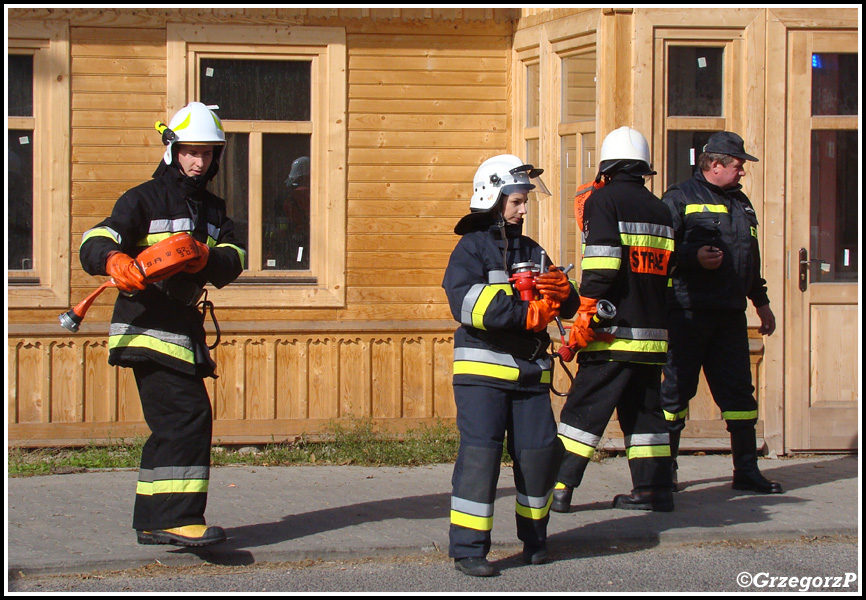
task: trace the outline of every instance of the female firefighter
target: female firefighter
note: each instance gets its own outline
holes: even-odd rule
[[[455,333],[453,383],[461,442],[453,477],[449,554],[460,572],[474,576],[490,576],[496,572],[486,558],[490,548],[494,501],[505,435],[513,462],[517,493],[516,515],[518,536],[523,542],[525,562],[538,565],[547,559],[546,533],[550,500],[561,452],[549,396],[552,366],[547,350],[550,340],[546,326],[557,316],[572,317],[579,304],[578,294],[563,272],[553,267],[536,278],[537,297],[523,301],[509,281],[514,265],[541,262],[543,248],[521,233],[529,191],[550,195],[535,168],[512,155],[499,155],[484,161],[475,174],[469,214],[463,217],[454,229],[461,238],[451,256],[442,282],[454,317],[461,325]]]
[[[206,525],[204,516],[209,476],[212,412],[203,377],[214,376],[215,364],[209,354],[201,312],[196,308],[207,282],[219,288],[235,280],[244,269],[245,251],[234,236],[233,223],[227,216],[225,201],[207,191],[206,186],[215,175],[226,138],[219,118],[203,104],[194,101],[179,111],[166,128],[158,127],[167,146],[163,159],[150,180],[122,194],[109,217],[83,235],[79,258],[87,274],[112,276],[119,290],[109,331],[109,364],[133,369],[145,419],[152,433],[143,448],[132,523],[139,543],[201,546],[225,540],[223,528]],[[133,259],[144,249],[178,232],[190,232],[199,248],[199,257],[186,264],[185,270],[157,283],[147,283]]]

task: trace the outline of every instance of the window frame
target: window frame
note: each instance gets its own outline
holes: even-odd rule
[[[271,271],[248,268],[261,266],[261,231],[254,228],[262,219],[261,188],[250,187],[249,208],[250,232],[247,271],[231,285],[219,290],[209,290],[209,297],[220,306],[242,308],[345,307],[346,248],[347,82],[345,29],[330,27],[261,27],[253,26],[168,24],[167,29],[167,114],[171,115],[192,100],[198,100],[199,65],[201,58],[245,58],[285,60],[311,60],[311,121],[223,121],[226,132],[250,134],[250,182],[258,181],[261,171],[261,152],[256,153],[253,140],[267,133],[295,133],[311,135],[311,162],[310,271]]]
[[[7,129],[32,129],[33,159],[33,269],[7,271],[7,307],[12,308],[67,308],[70,302],[70,270],[71,250],[70,233],[71,205],[70,190],[70,150],[71,128],[69,28],[67,22],[22,22],[10,21],[8,25],[7,54],[33,54],[33,115],[29,117],[7,117]]]

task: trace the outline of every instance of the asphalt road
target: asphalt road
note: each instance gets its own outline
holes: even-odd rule
[[[521,593],[572,592],[618,593],[633,592],[718,592],[821,593],[828,592],[859,593],[861,562],[859,540],[849,537],[832,536],[752,543],[738,542],[717,542],[668,544],[638,547],[606,547],[602,541],[595,548],[557,548],[552,551],[552,563],[536,566],[524,566],[517,549],[494,551],[489,557],[501,573],[493,578],[470,578],[454,570],[451,560],[437,553],[337,561],[310,561],[286,563],[261,563],[250,566],[230,567],[209,564],[196,566],[163,566],[156,564],[133,570],[58,576],[29,576],[7,582],[9,593],[150,593],[173,592],[196,593],[359,593],[396,592],[432,595],[480,592]]]

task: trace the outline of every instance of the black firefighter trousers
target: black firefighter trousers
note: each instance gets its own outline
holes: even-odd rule
[[[612,361],[587,361],[580,364],[560,418],[559,434],[566,451],[559,469],[558,482],[572,488],[578,487],[615,408],[623,433],[634,492],[663,488],[668,489],[672,486],[671,467],[672,463],[667,426],[660,405],[661,366],[657,365]]]
[[[527,546],[535,548],[545,545],[552,491],[562,448],[557,438],[555,422],[548,393],[507,390],[478,385],[454,385],[457,410],[457,424],[461,435],[459,451],[452,478],[451,516],[449,554],[451,558],[485,557],[490,550],[494,503],[502,456],[503,442],[507,433],[507,447],[513,462],[513,471],[517,495],[515,506],[518,538]]]
[[[212,411],[210,401],[202,378],[183,374],[151,365],[133,367],[145,420],[152,433],[143,447],[134,509],[133,528],[142,531],[160,530],[196,524],[205,524],[204,514],[207,500],[212,429]]]

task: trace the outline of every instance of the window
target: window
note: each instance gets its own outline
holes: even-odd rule
[[[207,26],[169,25],[169,114],[195,99],[213,107],[226,129],[227,144],[211,191],[225,199],[238,236],[248,250],[246,272],[232,285],[211,294],[220,305],[241,307],[342,306],[345,300],[346,124],[346,64],[344,30],[331,28],[262,28],[251,26]],[[182,80],[173,86],[173,74]]]
[[[69,184],[69,135],[70,123],[68,26],[64,23],[12,22],[8,30],[7,111],[8,176],[7,180],[8,306],[13,307],[66,307],[69,303],[69,275],[70,253],[69,230],[70,209]]]
[[[738,49],[734,41],[720,40],[674,40],[660,41],[665,56],[664,65],[663,132],[664,153],[654,152],[654,156],[664,156],[664,160],[653,160],[663,180],[662,192],[670,186],[690,178],[697,167],[697,159],[712,133],[724,130],[736,130],[733,112],[736,107],[732,99],[737,97],[739,80],[735,79],[732,71]]]

